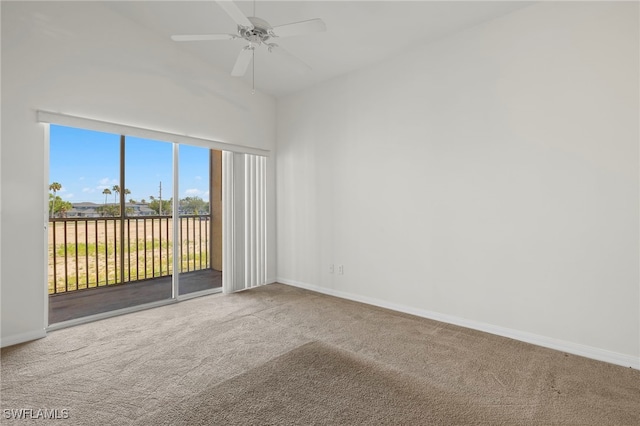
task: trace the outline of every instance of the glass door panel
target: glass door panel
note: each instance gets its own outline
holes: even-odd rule
[[[172,206],[173,200],[173,143],[130,137],[126,137],[124,186],[123,192],[125,211],[123,224],[124,228],[125,254],[124,266],[125,280],[134,284],[147,294],[148,303],[172,298],[173,252],[174,247]]]
[[[218,289],[222,287],[221,240],[221,212],[219,207],[221,203],[221,152],[188,145],[180,145],[179,150],[179,230],[180,240],[178,249],[180,274],[179,279],[179,295]]]
[[[171,186],[172,157],[171,144],[150,141],[144,142],[134,141],[131,151],[126,148],[130,142],[125,136],[81,129],[52,125],[50,129],[49,244],[49,324],[57,323],[157,301],[171,297],[171,270],[163,266],[171,247],[165,229],[172,226],[169,218],[155,218],[150,226],[155,232],[145,233],[145,219],[141,230],[138,221],[139,205],[126,200],[133,196],[132,191],[143,191],[150,180],[159,174],[163,180],[168,173],[167,185]],[[123,182],[129,169],[141,169],[152,158],[154,174],[152,178],[142,170],[132,174],[126,186]],[[159,283],[145,282],[147,278],[161,277],[169,275],[168,292],[161,289]],[[137,232],[148,237],[143,244],[130,237]],[[125,169],[124,153],[128,150],[129,157]]]

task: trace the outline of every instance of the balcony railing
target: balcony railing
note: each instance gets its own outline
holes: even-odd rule
[[[48,274],[48,285],[49,295],[83,289],[113,285],[171,275],[173,271],[173,218],[169,216],[145,216],[144,217],[56,218],[50,219],[48,246],[49,267]],[[195,271],[210,268],[210,214],[180,216],[179,267],[179,272]]]

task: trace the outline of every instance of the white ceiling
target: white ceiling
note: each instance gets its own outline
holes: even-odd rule
[[[532,2],[501,1],[318,1],[257,1],[256,15],[274,26],[320,17],[326,22],[327,32],[302,36],[278,39],[278,44],[312,67],[312,71],[301,73],[279,58],[269,54],[263,46],[255,53],[255,85],[257,90],[276,96],[285,95],[351,71],[368,66],[420,45],[525,7]],[[145,2],[132,1],[128,2],[108,2],[106,6],[137,24],[147,28],[168,43],[176,43],[169,38],[174,34],[236,33],[236,23],[213,1],[175,1]],[[241,39],[221,41],[182,42],[179,47],[224,71],[230,72],[240,51],[247,43]],[[237,6],[248,16],[252,16],[254,3],[250,1],[237,1]],[[251,67],[243,78],[250,87],[252,83]]]

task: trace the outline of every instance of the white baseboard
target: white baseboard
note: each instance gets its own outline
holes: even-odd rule
[[[30,341],[40,339],[46,337],[46,330],[42,329],[10,336],[0,338],[0,346],[2,348]]]
[[[318,286],[284,278],[278,278],[277,282],[332,296],[363,303],[396,311],[476,330],[560,351],[625,367],[629,367],[640,370],[640,358],[607,350],[530,333],[466,319],[453,316],[392,303],[382,300]]]

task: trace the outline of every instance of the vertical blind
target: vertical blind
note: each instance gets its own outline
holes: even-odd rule
[[[223,222],[225,238],[223,252],[224,271],[223,278],[223,292],[232,292],[250,288],[264,284],[266,280],[266,165],[266,158],[262,156],[224,151],[223,156],[223,203],[224,207]]]

